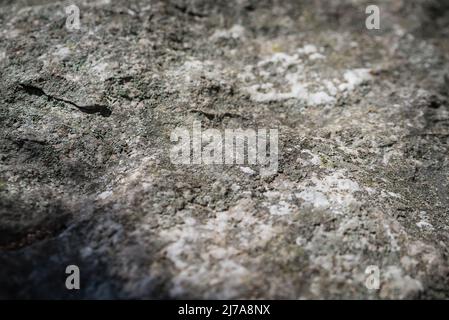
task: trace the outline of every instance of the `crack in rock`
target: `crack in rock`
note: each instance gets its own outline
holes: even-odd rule
[[[83,106],[79,105],[72,101],[57,97],[46,93],[43,89],[36,86],[31,85],[27,84],[20,84],[20,88],[28,94],[36,96],[45,96],[52,100],[53,100],[69,104],[77,108],[82,112],[90,114],[99,114],[104,117],[109,117],[112,112],[108,106],[96,104]]]

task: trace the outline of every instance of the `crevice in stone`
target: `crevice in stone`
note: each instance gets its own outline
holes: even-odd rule
[[[36,96],[45,96],[52,100],[53,100],[69,104],[75,107],[81,111],[85,113],[92,114],[99,114],[104,117],[109,117],[112,112],[108,106],[97,104],[83,106],[77,104],[72,101],[61,98],[48,94],[41,88],[28,84],[20,84],[20,88],[28,94]]]

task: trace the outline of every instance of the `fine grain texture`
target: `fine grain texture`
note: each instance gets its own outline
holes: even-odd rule
[[[66,29],[65,2],[46,0],[0,1],[0,298],[123,298],[336,299],[449,298],[449,6],[447,1],[377,1],[381,9],[381,30],[365,29],[365,7],[373,1],[277,1],[255,0],[227,1],[165,1],[119,0],[75,1],[81,13],[81,30]],[[252,128],[279,129],[279,172],[266,178],[259,175],[257,165],[174,165],[170,160],[170,133],[177,127],[191,128],[195,120],[205,129]],[[71,292],[65,288],[66,266],[73,264],[81,269],[81,290]],[[371,265],[380,267],[380,290],[367,290],[365,269]]]

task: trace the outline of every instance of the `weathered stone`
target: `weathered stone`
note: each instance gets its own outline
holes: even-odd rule
[[[365,30],[365,7],[373,1],[174,1],[117,0],[77,1],[81,14],[81,30],[67,31],[63,1],[3,1],[0,8],[0,264],[0,298],[449,298],[449,109],[448,105],[449,61],[449,8],[446,1],[381,1],[381,30]],[[279,173],[263,179],[254,167],[242,165],[175,165],[170,162],[170,133],[177,127],[191,127],[194,121],[201,121],[204,129],[275,128],[279,130]],[[64,287],[66,265],[80,266],[81,291],[69,291]],[[372,264],[380,268],[380,289],[367,290],[365,269]]]

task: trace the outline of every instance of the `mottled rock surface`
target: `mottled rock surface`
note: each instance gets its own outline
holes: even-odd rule
[[[67,30],[65,6],[72,3],[44,0],[2,0],[0,12],[0,298],[277,298],[296,299],[331,298],[449,298],[449,5],[447,1],[270,1],[252,0],[230,1],[164,1],[122,0],[74,1],[81,11],[81,30]],[[177,127],[190,127],[196,119],[205,128],[275,128],[279,130],[279,171],[271,177],[260,177],[257,167],[233,165],[173,165],[170,160],[170,133]],[[71,263],[81,267],[81,291],[65,290],[65,267]],[[377,2],[381,9],[381,30],[365,29],[365,6]],[[372,264],[380,268],[380,290],[367,290],[365,269]]]

